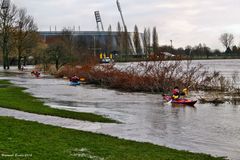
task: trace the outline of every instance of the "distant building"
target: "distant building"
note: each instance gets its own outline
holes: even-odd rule
[[[84,45],[85,47],[90,49],[97,48],[98,48],[99,52],[106,52],[109,40],[111,40],[111,51],[108,52],[112,52],[113,51],[118,52],[118,47],[117,42],[118,32],[111,32],[111,34],[109,32],[105,31],[71,31],[74,41],[75,42],[80,45]],[[63,36],[63,32],[61,31],[40,31],[39,33],[42,39],[48,44],[52,43],[62,36]],[[144,34],[140,33],[141,40]],[[128,33],[131,35],[133,35],[133,33]],[[141,46],[142,44],[142,39],[141,41]]]
[[[109,38],[109,32],[88,31],[87,31],[71,31],[74,41],[81,41],[90,48],[94,47],[94,42],[96,48],[96,45],[102,46],[106,45],[108,37]],[[51,43],[63,35],[62,32],[63,31],[39,31],[40,35],[42,38],[47,44]],[[116,40],[117,36],[117,32],[112,32],[112,44],[114,49],[118,48],[117,47],[117,43]]]

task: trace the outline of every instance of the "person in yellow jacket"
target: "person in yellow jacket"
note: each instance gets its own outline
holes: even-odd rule
[[[189,92],[188,88],[184,88],[182,91],[183,95],[186,96],[190,93]]]

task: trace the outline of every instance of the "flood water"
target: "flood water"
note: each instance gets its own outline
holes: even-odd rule
[[[164,103],[162,97],[159,95],[140,93],[129,93],[99,88],[89,85],[83,85],[76,87],[69,86],[67,81],[52,78],[47,76],[39,79],[35,79],[28,73],[15,76],[8,75],[8,79],[17,85],[27,87],[26,91],[31,93],[35,96],[43,99],[46,103],[52,107],[84,112],[90,112],[106,116],[122,122],[122,124],[104,124],[96,131],[98,132],[133,140],[149,142],[156,144],[163,145],[178,149],[207,153],[217,156],[226,156],[231,159],[240,160],[240,106],[227,103],[216,106],[212,104],[201,104],[197,103],[194,107],[173,106],[170,104]],[[212,70],[220,70],[224,75],[229,76],[240,67],[240,60],[210,60],[208,61],[194,61],[194,63],[201,63],[206,65]],[[1,76],[6,78],[6,75]]]

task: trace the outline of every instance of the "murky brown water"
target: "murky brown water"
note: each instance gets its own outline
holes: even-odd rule
[[[160,95],[156,95],[140,93],[128,93],[98,88],[88,85],[84,85],[77,87],[73,87],[69,86],[67,81],[55,79],[47,77],[39,79],[34,79],[29,74],[12,77],[8,77],[13,82],[21,86],[28,88],[27,91],[38,97],[42,98],[49,105],[53,107],[85,112],[91,112],[107,116],[122,122],[124,124],[111,124],[103,125],[96,131],[120,137],[140,141],[149,142],[161,145],[165,145],[173,148],[207,153],[219,156],[226,156],[236,160],[240,160],[240,105],[232,105],[227,103],[216,106],[209,104],[201,104],[197,103],[195,108],[191,107],[177,107],[164,103]],[[219,70],[228,77],[234,71],[240,67],[240,60],[217,60],[215,61],[198,61],[207,65],[212,70]]]

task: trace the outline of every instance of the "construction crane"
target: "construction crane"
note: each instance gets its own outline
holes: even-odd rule
[[[124,20],[121,7],[119,2],[120,1],[116,0],[117,6],[120,13],[120,14],[124,28],[124,31],[127,32],[127,27]],[[134,54],[135,53],[136,53],[135,49],[132,43],[132,40],[130,36],[128,36],[129,40],[129,44]]]
[[[101,19],[100,12],[99,11],[95,11],[94,13],[95,15],[97,26],[97,30],[100,31],[99,24],[100,22],[101,26],[103,32],[104,30],[103,24]]]

